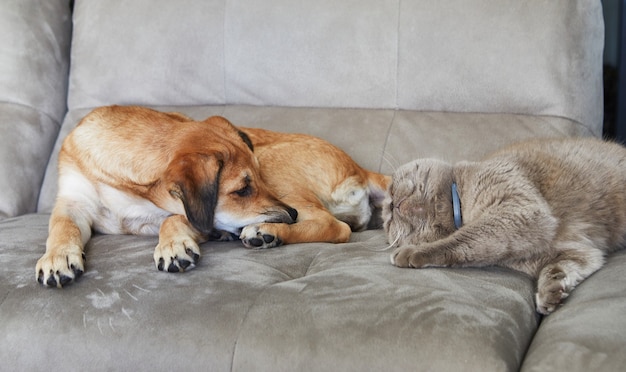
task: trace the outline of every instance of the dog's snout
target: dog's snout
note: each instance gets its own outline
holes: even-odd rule
[[[296,222],[298,216],[298,212],[296,209],[289,207],[287,207],[287,212],[291,218],[293,222]]]

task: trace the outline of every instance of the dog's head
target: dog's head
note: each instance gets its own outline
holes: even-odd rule
[[[201,124],[203,129],[190,131],[183,142],[184,147],[174,156],[167,169],[166,176],[170,195],[182,202],[188,220],[198,231],[207,234],[216,229],[237,233],[245,226],[256,223],[294,223],[297,217],[297,211],[279,200],[271,191],[261,177],[258,162],[253,152],[253,145],[248,136],[225,119],[220,117],[211,117]]]

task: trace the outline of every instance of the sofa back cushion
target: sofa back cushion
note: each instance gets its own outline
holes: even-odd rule
[[[602,74],[603,26],[600,0],[539,0],[535,1],[445,0],[397,1],[359,0],[338,2],[334,0],[297,1],[285,0],[248,1],[238,0],[142,0],[128,1],[109,0],[76,2],[69,100],[70,110],[116,103],[154,105],[213,105],[236,104],[283,106],[384,108],[431,111],[534,114],[569,118],[589,127],[599,128],[602,118]]]
[[[0,32],[3,42],[0,52],[0,189],[0,219],[36,211],[38,196],[50,154],[66,111],[67,78],[69,69],[69,53],[71,33],[71,12],[68,0],[8,0],[3,2],[0,14]]]

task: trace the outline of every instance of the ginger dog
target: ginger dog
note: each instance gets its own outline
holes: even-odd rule
[[[364,170],[341,150],[320,139],[306,135],[278,133],[260,129],[238,128],[222,117],[211,117],[203,121],[195,121],[179,113],[164,113],[141,107],[110,106],[96,109],[86,116],[65,140],[59,154],[58,194],[50,220],[45,253],[36,264],[36,279],[45,286],[62,287],[72,282],[84,272],[84,247],[93,231],[108,234],[160,235],[154,254],[155,264],[160,271],[178,272],[194,268],[200,256],[199,244],[213,235],[225,237],[236,233],[247,248],[269,248],[284,244],[311,242],[348,242],[351,233],[380,223],[379,211],[390,177]]]

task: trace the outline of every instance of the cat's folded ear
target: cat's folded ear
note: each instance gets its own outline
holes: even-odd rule
[[[181,200],[188,220],[195,229],[204,234],[210,233],[213,229],[215,210],[218,198],[220,174],[223,164],[219,157],[212,155],[194,153],[184,155],[175,159],[168,167],[167,174],[169,181],[168,190],[171,195]]]

